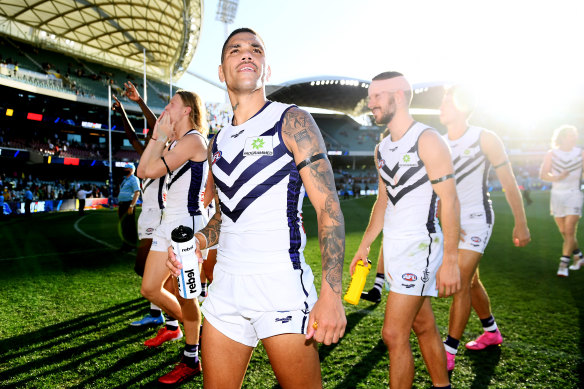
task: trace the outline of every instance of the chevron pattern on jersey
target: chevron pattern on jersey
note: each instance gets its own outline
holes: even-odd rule
[[[571,172],[576,171],[582,168],[582,159],[580,155],[577,158],[569,160],[564,160],[554,154],[552,157],[552,169],[554,173],[561,173],[565,171]]]
[[[391,168],[385,164],[380,170],[380,175],[385,184],[389,200],[395,205],[405,195],[415,189],[429,180],[421,158],[418,162],[417,166],[407,167],[400,167],[398,162]],[[410,153],[417,153],[417,143],[407,152]],[[377,156],[378,160],[382,160],[381,154],[378,148]],[[414,180],[416,180],[407,186],[407,182]],[[399,178],[396,183],[396,177],[400,177]]]
[[[217,187],[225,197],[221,203],[221,211],[235,223],[247,207],[271,188],[289,175],[291,170],[295,170],[295,166],[284,145],[278,141],[278,145],[274,147],[272,156],[264,156],[257,158],[243,157],[243,148],[232,161],[228,161],[225,157],[219,158],[213,166],[213,173]],[[272,136],[276,142],[277,136],[277,125],[264,132],[261,136]],[[215,142],[213,148],[213,153],[217,153],[217,147]]]
[[[479,151],[471,157],[465,157],[457,156],[453,161],[456,179],[456,184],[458,184],[466,177],[471,174],[478,169],[483,166],[487,172],[491,164],[487,160],[485,155],[480,148],[480,139],[476,139],[478,140],[470,146],[469,149],[478,149]]]

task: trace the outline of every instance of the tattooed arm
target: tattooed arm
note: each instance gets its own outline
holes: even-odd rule
[[[316,211],[318,223],[318,233],[322,258],[322,281],[319,299],[310,314],[307,338],[314,336],[314,340],[328,344],[338,342],[339,337],[343,336],[346,323],[346,319],[341,301],[342,285],[342,274],[344,258],[345,234],[344,219],[337,195],[332,169],[327,157],[307,163],[299,172],[308,196]],[[282,134],[285,144],[294,156],[294,160],[297,165],[308,159],[321,153],[326,154],[326,149],[320,131],[311,115],[299,108],[291,108],[284,116],[282,127]],[[315,321],[318,323],[316,332],[312,325]]]

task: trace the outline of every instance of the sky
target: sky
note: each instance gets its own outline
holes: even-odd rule
[[[477,1],[473,0],[295,0],[240,0],[234,23],[228,26],[229,31],[239,27],[251,27],[261,35],[266,45],[266,55],[272,71],[271,85],[298,79],[324,75],[350,77],[366,80],[383,71],[394,70],[402,72],[413,84],[438,81],[463,82],[481,89],[486,98],[497,102],[501,110],[511,105],[516,109],[534,113],[556,109],[571,96],[584,93],[584,76],[582,72],[584,57],[582,23],[584,19],[584,2],[577,0],[538,1],[506,0]],[[224,24],[215,20],[218,0],[205,0],[202,29],[199,43],[189,70],[219,84],[217,70],[220,60],[220,50],[225,37]],[[199,92],[207,102],[224,102],[225,92],[189,75],[185,75],[176,83],[181,87]],[[563,98],[553,98],[559,93]]]

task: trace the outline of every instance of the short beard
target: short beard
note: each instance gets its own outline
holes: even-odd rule
[[[388,125],[393,119],[395,115],[395,100],[393,96],[392,96],[390,102],[389,100],[388,108],[390,108],[393,104],[394,108],[393,112],[389,112],[383,115],[377,123],[377,124],[384,125]]]

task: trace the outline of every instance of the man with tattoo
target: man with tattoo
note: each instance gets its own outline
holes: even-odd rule
[[[459,208],[450,153],[445,142],[437,131],[413,120],[409,112],[412,93],[410,83],[399,72],[384,72],[373,78],[368,91],[369,101],[368,105],[377,123],[386,125],[390,133],[377,146],[374,155],[379,174],[379,195],[373,207],[369,223],[350,268],[352,274],[358,261],[365,261],[371,244],[383,229],[384,272],[390,286],[382,332],[382,337],[389,350],[390,366],[390,388],[411,388],[414,376],[414,363],[409,341],[412,328],[418,338],[421,351],[432,381],[435,388],[450,388],[444,349],[431,307],[430,296],[448,296],[460,289],[460,277],[457,262],[457,246],[459,235]],[[441,216],[442,232],[436,216],[438,197],[441,202]]]
[[[265,95],[265,84],[271,71],[267,65],[263,40],[252,29],[242,28],[232,32],[224,43],[218,77],[226,84],[234,114],[231,124],[222,129],[212,141],[209,154],[209,164],[217,193],[218,211],[206,226],[195,234],[199,250],[218,244],[217,264],[214,269],[214,279],[202,308],[205,318],[202,340],[202,354],[205,388],[236,388],[241,386],[254,348],[261,339],[279,384],[285,388],[318,388],[322,386],[317,341],[329,345],[337,342],[344,334],[346,319],[341,299],[344,252],[344,220],[336,192],[332,170],[321,134],[310,114],[294,106],[268,101]],[[319,297],[313,283],[313,274],[302,255],[306,240],[301,214],[303,198],[305,191],[316,211],[322,260],[322,281]],[[174,274],[178,274],[179,264],[170,251],[168,266]]]

